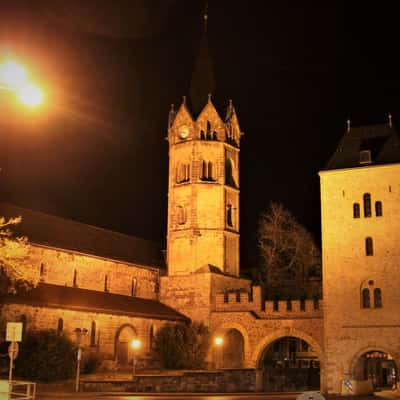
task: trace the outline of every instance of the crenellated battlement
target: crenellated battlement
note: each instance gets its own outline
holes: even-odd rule
[[[251,291],[248,292],[243,290],[229,291],[216,294],[216,306],[215,311],[228,312],[236,312],[251,311],[257,314],[261,318],[286,318],[300,317],[304,318],[311,317],[315,318],[322,317],[322,300],[316,299],[292,300],[271,300],[263,301],[261,287],[259,286],[253,286]]]

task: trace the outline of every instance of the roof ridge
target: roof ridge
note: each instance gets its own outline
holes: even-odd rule
[[[134,238],[143,241],[156,244],[157,246],[157,242],[152,240],[146,239],[133,235],[131,235],[106,228],[86,223],[72,219],[67,218],[52,214],[42,211],[34,210],[30,208],[27,208],[7,202],[0,202],[0,206],[2,204],[13,208],[17,208],[36,214],[40,214],[52,218],[64,221],[68,223],[76,224],[92,228],[96,230],[103,231],[111,233],[129,238]]]

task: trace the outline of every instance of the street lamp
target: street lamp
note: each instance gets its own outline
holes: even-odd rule
[[[222,351],[223,341],[223,337],[219,336],[218,336],[214,338],[214,343],[216,347],[216,369],[219,369],[221,364],[220,361],[222,361]]]
[[[132,340],[131,345],[131,346],[133,350],[133,358],[132,365],[133,363],[132,371],[132,375],[133,379],[135,377],[136,367],[136,351],[140,349],[141,345],[141,341],[138,339],[136,338]]]
[[[76,374],[75,391],[78,392],[79,390],[80,368],[80,363],[82,356],[82,350],[81,343],[82,337],[86,336],[88,332],[89,331],[85,328],[81,329],[82,328],[77,328],[73,331],[76,335],[76,340],[78,348],[77,353],[77,369]]]
[[[28,75],[26,69],[16,62],[9,60],[0,65],[0,90],[12,92],[22,104],[31,108],[34,108],[42,104],[44,97],[43,91],[35,84],[28,79]]]

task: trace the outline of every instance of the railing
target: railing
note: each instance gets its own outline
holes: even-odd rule
[[[8,380],[0,380],[0,399],[17,400],[31,400],[35,399],[36,393],[36,383],[32,382],[24,381],[13,381],[9,382]],[[9,397],[5,397],[6,394]]]

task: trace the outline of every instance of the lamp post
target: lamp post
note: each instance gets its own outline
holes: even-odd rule
[[[219,336],[218,336],[214,338],[214,343],[216,347],[217,351],[216,352],[216,361],[215,366],[216,364],[216,369],[219,369],[221,364],[222,358],[222,351],[223,341],[223,337]]]
[[[34,108],[42,104],[44,97],[43,91],[35,84],[28,79],[28,75],[26,69],[16,62],[9,60],[0,65],[0,90],[13,93],[21,103],[30,108]]]
[[[132,365],[133,363],[132,370],[132,378],[136,377],[135,376],[136,370],[136,351],[140,349],[141,345],[141,341],[138,339],[136,338],[132,340],[131,345],[131,346],[133,350],[133,356]]]
[[[87,335],[88,331],[86,328],[80,329],[82,328],[77,328],[73,331],[76,335],[76,340],[78,348],[77,351],[77,369],[76,374],[75,391],[78,392],[79,390],[80,370],[80,364],[82,353],[81,341],[83,337]]]

